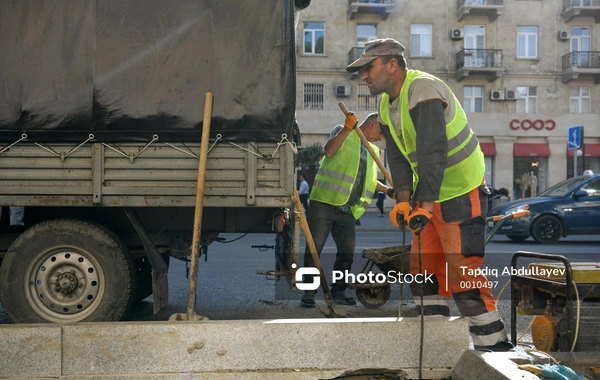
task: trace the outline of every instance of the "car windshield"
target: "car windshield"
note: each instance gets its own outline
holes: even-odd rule
[[[558,197],[563,196],[572,191],[573,189],[589,179],[585,177],[580,177],[576,178],[572,178],[559,183],[540,193],[538,196],[543,197]]]

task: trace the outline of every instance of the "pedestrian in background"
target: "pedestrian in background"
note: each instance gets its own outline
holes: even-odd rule
[[[373,95],[381,95],[379,102],[379,118],[386,141],[389,165],[392,176],[397,203],[389,216],[395,227],[405,223],[413,234],[412,242],[422,242],[411,246],[411,272],[433,274],[433,281],[410,285],[419,314],[450,316],[450,294],[454,297],[461,315],[469,321],[471,337],[476,349],[495,351],[508,351],[513,347],[508,341],[504,324],[497,310],[497,306],[486,278],[477,271],[484,262],[485,236],[485,221],[488,191],[484,181],[485,162],[478,140],[468,125],[466,115],[460,103],[447,84],[437,77],[420,71],[407,69],[403,45],[391,38],[373,40],[366,44],[360,58],[347,67],[347,71],[359,73]],[[462,284],[476,284],[466,289]],[[419,253],[423,259],[420,267]]]
[[[300,184],[299,187],[298,192],[300,200],[305,210],[305,213],[308,213],[309,207],[308,201],[309,197],[309,185],[305,179],[304,175],[299,175]]]
[[[24,225],[24,207],[22,206],[10,206],[9,209],[9,222],[10,226],[17,226]],[[0,206],[0,216],[2,211],[2,206]]]

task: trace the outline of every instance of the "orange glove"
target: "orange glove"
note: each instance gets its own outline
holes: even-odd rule
[[[348,130],[352,131],[358,123],[358,120],[355,114],[351,112],[349,112],[346,117],[344,125],[344,127],[350,129]]]
[[[411,211],[411,207],[409,202],[401,202],[396,204],[394,208],[390,211],[389,216],[392,223],[395,227],[401,227],[400,224],[401,222],[403,226],[408,220],[409,215]]]
[[[429,222],[433,215],[430,211],[422,208],[417,208],[417,210],[411,214],[407,220],[410,231],[418,235],[422,232],[426,224]]]

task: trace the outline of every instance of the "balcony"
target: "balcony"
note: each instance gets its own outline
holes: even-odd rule
[[[351,49],[348,54],[348,64],[352,63],[353,62],[359,58],[363,52],[365,48],[363,47],[355,47]]]
[[[482,75],[487,76],[489,81],[492,82],[503,75],[506,70],[502,65],[502,50],[496,49],[464,49],[456,54],[456,74],[455,78],[458,82],[470,75]]]
[[[355,18],[357,14],[371,14],[380,15],[382,20],[386,20],[389,15],[393,10],[395,5],[393,0],[349,0],[348,14],[348,18],[351,20]]]
[[[563,0],[563,8],[562,17],[564,22],[566,23],[570,21],[575,17],[595,17],[595,23],[600,23],[600,0]]]
[[[582,77],[587,77],[594,78],[594,82],[599,85],[600,81],[600,52],[596,51],[581,51],[579,52],[572,52],[563,56],[562,57],[562,82],[567,83],[572,80]]]
[[[504,8],[504,0],[457,0],[457,8],[456,15],[459,21],[463,20],[464,17],[468,15],[480,15],[487,16],[490,21],[495,21],[502,12]],[[600,1],[600,0],[593,0],[596,1]]]

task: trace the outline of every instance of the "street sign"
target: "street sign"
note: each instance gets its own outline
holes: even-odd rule
[[[569,128],[568,133],[568,149],[577,149],[581,147],[581,139],[583,126],[577,126]]]

